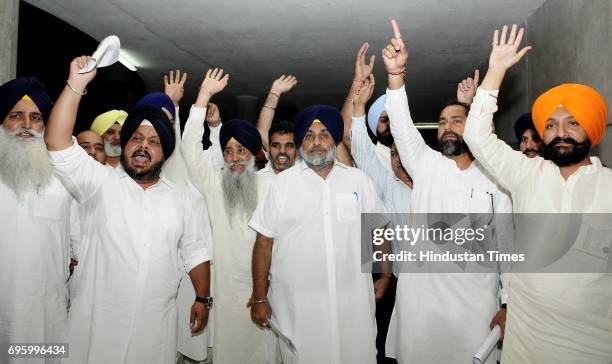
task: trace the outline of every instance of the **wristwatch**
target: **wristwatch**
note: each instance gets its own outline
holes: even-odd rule
[[[195,301],[195,302],[199,302],[205,305],[208,310],[209,310],[212,308],[213,304],[213,298],[209,296],[204,297],[200,296],[196,296]]]

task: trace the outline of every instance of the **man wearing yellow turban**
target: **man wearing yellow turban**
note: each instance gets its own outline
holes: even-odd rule
[[[119,165],[121,152],[120,139],[120,131],[128,115],[124,110],[110,110],[96,117],[93,122],[90,129],[103,138],[107,164],[116,167]]]
[[[501,83],[507,70],[521,59],[530,47],[518,51],[524,31],[513,26],[506,41],[507,27],[503,28],[500,40],[496,29],[487,74],[474,99],[464,131],[464,139],[475,157],[499,183],[512,194],[514,213],[529,213],[529,218],[537,221],[539,241],[536,236],[515,240],[526,250],[526,259],[536,259],[556,248],[558,255],[546,264],[547,273],[532,273],[543,269],[539,267],[526,273],[512,274],[508,302],[508,309],[501,363],[609,363],[612,357],[610,334],[612,330],[612,278],[608,261],[610,226],[608,214],[612,211],[612,170],[603,167],[598,157],[588,157],[589,149],[601,142],[607,123],[607,107],[604,99],[592,88],[579,84],[563,84],[542,94],[533,105],[532,114],[535,127],[545,145],[545,159],[541,157],[529,158],[497,138],[491,131],[493,115],[497,108],[497,97]],[[569,231],[560,221],[576,215],[580,220],[575,231]],[[576,234],[564,248],[567,232]],[[550,216],[556,222],[547,226],[542,223]],[[522,214],[514,214],[515,222],[526,219]]]

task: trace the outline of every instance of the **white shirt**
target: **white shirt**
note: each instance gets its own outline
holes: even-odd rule
[[[0,343],[43,343],[60,342],[67,315],[68,291],[66,282],[69,276],[68,267],[70,254],[69,247],[69,208],[72,198],[57,179],[52,177],[50,183],[46,188],[28,193],[19,199],[12,190],[0,180],[0,261]],[[0,362],[4,363],[9,362],[3,351],[0,355]]]
[[[420,362],[442,363],[457,362],[472,362],[472,357],[490,332],[489,324],[498,309],[499,303],[498,295],[500,278],[498,273],[459,273],[455,274],[431,273],[401,274],[398,280],[395,305],[386,342],[387,355],[396,358],[399,363]],[[427,146],[412,120],[404,87],[396,90],[387,90],[386,109],[389,115],[391,131],[403,165],[414,181],[411,206],[414,213],[468,213],[483,212],[510,213],[512,209],[509,197],[484,173],[477,161],[472,162],[469,168],[461,171],[454,161]],[[511,231],[507,231],[505,240],[498,234],[498,245],[511,239]],[[486,363],[494,363],[497,355],[490,355]],[[504,303],[506,294],[501,291],[501,299]],[[428,272],[426,264],[423,271]]]
[[[376,350],[375,346],[376,330],[374,314],[375,308],[371,275],[362,270],[361,255],[361,226],[360,213],[371,213],[385,211],[370,179],[359,170],[337,162],[325,180],[320,177],[303,162],[297,162],[295,166],[276,176],[271,185],[266,199],[260,202],[249,224],[260,233],[274,239],[270,275],[270,288],[268,296],[273,312],[273,318],[282,332],[293,341],[299,352],[298,358],[289,353],[286,347],[281,343],[282,358],[285,363],[375,363]],[[389,221],[385,218],[373,227],[383,226]]]
[[[508,303],[508,313],[502,360],[508,363],[609,363],[612,359],[612,275],[608,273],[594,273],[584,274],[572,273],[554,274],[535,273],[531,274],[513,274]],[[512,195],[515,213],[601,213],[605,218],[612,210],[612,170],[602,166],[598,158],[590,157],[591,164],[581,167],[566,180],[561,175],[557,165],[540,157],[530,158],[511,148],[491,133],[493,114],[497,111],[496,98],[498,90],[488,91],[478,88],[465,128],[464,137],[474,155],[481,163]],[[582,250],[581,255],[590,258],[593,266],[606,264],[606,259],[597,258],[602,252]],[[578,247],[574,246],[570,252],[575,252]]]
[[[390,148],[379,142],[376,142],[374,150],[379,160],[382,164],[387,170],[392,172],[392,169],[390,155]],[[368,140],[372,140],[369,137],[368,135],[368,139]],[[365,121],[365,117],[364,115],[364,119]],[[367,136],[367,132],[366,130],[366,134]],[[364,127],[365,129],[365,124]]]
[[[158,183],[144,190],[122,170],[110,170],[91,158],[76,143],[63,151],[49,152],[56,175],[80,204],[82,241],[79,251],[79,262],[71,280],[71,306],[65,338],[70,344],[70,357],[66,362],[85,363],[129,363],[134,362],[167,363],[175,360],[177,320],[175,299],[181,274],[210,259],[210,253],[198,227],[200,213],[179,187],[162,177]]]
[[[192,107],[189,118],[185,126],[181,150],[193,184],[205,198],[209,209],[213,237],[214,289],[213,294],[215,302],[213,310],[214,318],[214,361],[220,363],[236,364],[249,363],[267,363],[265,333],[253,323],[246,305],[251,295],[252,289],[251,263],[253,246],[257,234],[247,225],[249,217],[237,216],[230,219],[226,211],[222,186],[222,171],[213,166],[210,154],[220,149],[215,143],[208,149],[202,152],[202,138],[206,112],[206,108]],[[258,199],[264,196],[268,187],[264,180],[257,179]]]

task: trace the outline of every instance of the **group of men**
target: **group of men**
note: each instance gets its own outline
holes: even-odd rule
[[[604,136],[608,118],[605,100],[593,89],[581,84],[564,84],[543,93],[514,127],[521,151],[515,151],[494,135],[492,121],[501,84],[507,70],[522,59],[531,47],[520,48],[524,30],[513,26],[494,33],[488,71],[480,86],[478,72],[458,85],[457,100],[441,109],[437,134],[439,151],[428,146],[411,119],[405,81],[408,53],[396,21],[392,21],[393,37],[382,53],[389,88],[365,111],[374,91],[374,56],[366,64],[367,42],[357,53],[354,80],[341,111],[329,105],[313,105],[296,114],[294,121],[272,121],[281,96],[297,84],[295,77],[283,75],[272,84],[256,124],[238,118],[221,122],[218,108],[210,101],[229,83],[229,75],[219,68],[207,71],[181,135],[178,108],[186,78],[178,71],[165,78],[165,91],[147,95],[128,111],[112,110],[97,117],[89,129],[72,137],[80,101],[98,72],[78,73],[91,59],[85,56],[72,60],[66,85],[54,105],[36,78],[19,78],[0,86],[0,217],[0,343],[70,343],[69,357],[61,360],[76,363],[171,363],[177,360],[204,360],[211,345],[214,363],[376,363],[376,305],[397,275],[395,303],[386,340],[386,355],[400,362],[468,363],[495,325],[502,327],[502,363],[610,362],[612,358],[612,276],[604,271],[585,274],[515,274],[508,271],[435,273],[422,266],[393,268],[375,276],[363,272],[362,232],[388,226],[413,224],[419,213],[603,213],[612,210],[612,172],[588,153]],[[494,227],[498,245],[511,244],[512,225]],[[255,158],[263,148],[269,163],[257,172]],[[0,362],[19,360],[2,352]],[[211,133],[206,146],[205,123]],[[496,352],[485,361],[496,363]],[[377,138],[372,144],[366,128]]]

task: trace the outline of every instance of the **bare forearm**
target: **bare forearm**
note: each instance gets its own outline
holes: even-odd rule
[[[45,132],[45,140],[48,150],[52,151],[63,150],[73,144],[71,138],[76,119],[79,104],[82,96],[77,94],[66,85],[53,108]]]
[[[490,68],[487,73],[481,85],[481,89],[490,91],[493,90],[499,90],[502,82],[505,75],[506,71],[505,69],[500,69]]]
[[[267,297],[268,285],[268,278],[271,260],[273,239],[257,233],[257,238],[253,249],[252,260],[253,290],[253,298],[260,299]]]
[[[192,269],[189,273],[190,278],[195,290],[196,296],[206,297],[210,295],[210,265],[209,260],[198,265]]]
[[[280,94],[272,90],[271,90],[267,97],[263,106],[262,106],[256,126],[261,136],[262,140],[262,144],[265,151],[269,151],[268,132],[271,126],[275,114],[275,110],[279,102]]]
[[[347,96],[344,102],[341,110],[341,114],[343,118],[344,124],[344,128],[343,143],[350,152],[351,146],[350,133],[352,126],[353,104],[354,99],[356,95],[357,90],[360,83],[354,80],[353,80]]]

